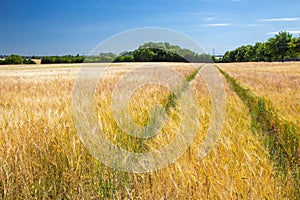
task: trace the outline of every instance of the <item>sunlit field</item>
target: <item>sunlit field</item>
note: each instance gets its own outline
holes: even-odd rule
[[[272,101],[272,102],[282,118],[287,118],[297,123],[300,127],[300,62],[293,62],[291,63],[237,63],[219,64],[220,67],[238,79],[241,83],[250,88],[259,95],[263,96]]]
[[[300,198],[300,149],[299,134],[300,130],[299,121],[299,88],[300,84],[299,67],[299,63],[237,63],[235,64],[219,64],[220,71],[226,78],[231,87],[247,106],[249,110],[252,121],[251,128],[252,132],[260,136],[264,145],[268,150],[272,161],[275,165],[276,171],[285,177],[290,177],[292,187],[296,199]]]
[[[92,157],[80,140],[73,120],[72,101],[73,88],[80,66],[51,65],[34,68],[6,66],[0,70],[0,198],[5,199],[294,199],[294,187],[291,181],[290,175],[282,176],[276,171],[268,151],[262,143],[260,137],[251,131],[251,119],[248,108],[230,88],[224,80],[227,95],[226,106],[226,118],[222,132],[215,147],[204,160],[198,158],[199,149],[207,133],[211,116],[211,107],[209,91],[199,72],[190,84],[194,91],[201,111],[199,118],[199,127],[192,145],[179,160],[160,170],[142,174],[125,173],[109,168]],[[180,127],[181,105],[171,107],[167,120],[158,136],[144,141],[129,136],[118,127],[113,117],[111,106],[111,95],[121,76],[140,64],[134,64],[113,64],[99,83],[96,94],[95,112],[107,138],[124,149],[134,152],[146,152],[158,149],[170,142]],[[258,93],[272,99],[275,107],[287,117],[291,117],[299,123],[299,96],[300,72],[297,64],[289,64],[285,69],[278,64],[269,65],[265,64],[248,65],[249,67],[237,68],[238,64],[219,65]],[[170,92],[167,88],[156,85],[147,85],[135,91],[130,101],[128,112],[135,123],[141,126],[150,124],[149,111],[154,104],[166,104]],[[163,64],[159,65],[167,65],[187,77],[195,71],[189,64]],[[267,65],[263,75],[259,76],[258,65]]]

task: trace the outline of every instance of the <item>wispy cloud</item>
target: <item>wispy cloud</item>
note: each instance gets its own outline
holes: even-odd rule
[[[292,34],[300,34],[300,30],[293,30],[289,31],[286,31]]]
[[[259,24],[248,24],[245,26],[250,27],[260,27],[264,25]]]
[[[294,18],[277,18],[263,19],[259,21],[266,22],[288,22],[299,21],[300,19],[300,18],[292,17]]]
[[[288,30],[285,32],[289,32],[291,34],[300,34],[300,30]],[[275,35],[281,32],[279,31],[275,32],[270,32],[266,34],[268,35]]]
[[[227,23],[216,23],[212,24],[204,24],[201,26],[210,27],[220,27],[231,26],[231,24]]]
[[[212,17],[208,17],[203,19],[205,21],[212,21],[216,19]]]

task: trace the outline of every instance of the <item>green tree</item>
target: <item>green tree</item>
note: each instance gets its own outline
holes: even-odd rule
[[[295,57],[299,56],[300,52],[300,37],[296,38],[292,38],[289,44],[289,47],[291,51],[292,56]]]
[[[268,42],[269,46],[269,49],[273,55],[274,58],[279,59],[282,61],[280,62],[284,62],[284,58],[290,54],[290,48],[289,46],[292,39],[292,35],[289,33],[285,32],[281,32],[278,34],[276,34],[274,38],[270,38]]]
[[[248,62],[255,61],[256,59],[256,51],[255,46],[254,46],[249,45],[245,47],[246,51],[245,55],[244,56],[244,62]]]
[[[235,56],[235,60],[238,62],[245,62],[245,56],[247,51],[247,47],[245,46],[241,46],[243,47],[239,47],[237,50],[237,52]]]
[[[29,59],[24,59],[23,62],[23,64],[36,64],[33,60]]]
[[[133,52],[134,60],[138,62],[146,62],[153,61],[153,60],[155,56],[155,54],[151,49],[147,48],[141,48],[143,49],[138,48],[140,49],[136,50]]]
[[[285,59],[300,59],[300,38],[298,37],[294,38],[291,33],[284,32],[280,32],[280,33],[271,38],[267,41],[262,43],[258,42],[254,46],[248,45],[239,47],[232,51],[227,51],[223,57],[221,61],[224,62],[235,62],[264,61],[268,61],[268,62],[280,60],[284,62]]]
[[[23,64],[23,57],[15,54],[13,54],[9,56],[5,59],[5,63],[8,64]]]
[[[259,62],[262,61],[266,61],[266,57],[265,59],[266,54],[265,47],[265,43],[261,43],[260,42],[256,43],[254,47],[255,53],[255,61]]]
[[[236,58],[237,50],[232,50],[234,51],[227,51],[223,57],[222,61],[225,62],[236,62]]]

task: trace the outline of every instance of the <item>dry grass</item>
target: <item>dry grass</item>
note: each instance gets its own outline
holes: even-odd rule
[[[92,199],[109,198],[124,199],[270,199],[278,199],[291,198],[288,182],[280,182],[276,177],[267,152],[261,145],[258,138],[251,133],[248,109],[226,85],[227,95],[227,116],[223,131],[215,148],[205,159],[201,160],[197,158],[199,148],[208,128],[211,108],[209,94],[204,82],[199,75],[190,83],[196,92],[197,99],[202,110],[200,118],[200,124],[194,143],[184,155],[176,162],[161,170],[145,174],[130,174],[116,171],[103,166],[88,153],[77,135],[72,116],[72,91],[74,82],[78,69],[74,68],[68,69],[61,68],[55,69],[17,70],[16,74],[8,70],[0,71],[0,178],[0,198],[7,199]],[[97,96],[97,102],[96,106],[99,119],[103,120],[106,134],[118,145],[134,144],[135,140],[118,130],[113,120],[110,106],[110,94],[120,76],[128,71],[134,64],[127,66],[121,66],[113,67],[99,84],[98,90],[102,94]],[[147,91],[138,90],[132,99],[129,112],[135,121],[142,124],[149,122],[148,110],[154,102],[163,102],[169,91],[159,87],[149,87]],[[133,151],[140,147],[147,150],[161,146],[172,139],[174,131],[179,128],[180,105],[177,109],[173,109],[167,122],[160,135],[150,141],[141,142],[139,146],[133,146]],[[186,76],[194,70],[182,64],[171,64],[174,68]]]

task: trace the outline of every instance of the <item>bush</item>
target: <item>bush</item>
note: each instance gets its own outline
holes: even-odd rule
[[[15,54],[13,54],[9,56],[5,59],[4,63],[7,64],[23,64],[23,57]]]

